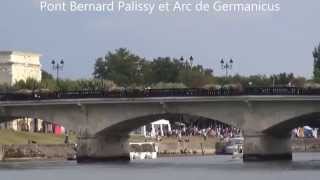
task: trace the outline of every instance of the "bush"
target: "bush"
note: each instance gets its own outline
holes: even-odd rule
[[[156,84],[151,86],[153,87],[151,88],[156,89],[179,89],[188,88],[182,83],[168,83],[160,82]]]
[[[227,145],[223,142],[216,142],[215,147],[217,153],[223,153],[225,145]]]

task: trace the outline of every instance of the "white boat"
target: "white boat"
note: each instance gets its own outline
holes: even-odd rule
[[[234,151],[232,157],[234,159],[242,159],[243,157],[243,151],[242,146],[240,146],[242,147],[238,146],[238,150]]]
[[[158,148],[156,144],[152,142],[143,142],[141,143],[129,143],[130,151],[130,159],[132,160],[137,159],[141,160],[146,159],[156,159],[157,157]]]
[[[244,138],[242,137],[237,137],[233,138],[230,138],[225,147],[224,148],[224,153],[226,154],[230,154],[235,155],[233,154],[238,154],[242,153],[243,145]]]

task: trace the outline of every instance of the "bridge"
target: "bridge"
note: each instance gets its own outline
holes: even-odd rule
[[[241,128],[245,139],[244,144],[244,161],[277,160],[292,160],[290,133],[293,128],[307,124],[311,126],[320,126],[320,89],[286,88],[250,88],[241,90],[231,89],[206,90],[200,89],[123,91],[115,92],[63,92],[47,93],[35,92],[31,94],[6,93],[0,95],[0,119],[4,122],[16,117],[32,117],[62,124],[67,128],[78,132],[78,162],[92,161],[129,160],[128,135],[132,130],[162,118],[167,119],[177,119],[173,117],[181,115],[187,115],[201,117],[208,119],[216,120],[235,127]]]

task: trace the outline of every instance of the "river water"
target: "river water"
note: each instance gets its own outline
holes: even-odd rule
[[[229,180],[246,180],[250,179],[259,180],[271,179],[292,180],[316,180],[320,179],[320,153],[295,153],[293,162],[284,162],[242,163],[242,161],[233,159],[229,156],[215,156],[193,157],[178,157],[160,158],[156,160],[135,161],[125,164],[78,164],[72,161],[66,162],[59,161],[57,162],[42,161],[28,162],[10,162],[0,163],[0,180],[17,180],[21,179],[26,180],[98,180],[102,179],[109,180],[138,180],[142,179],[159,180],[179,179],[186,180],[204,180],[208,179]]]

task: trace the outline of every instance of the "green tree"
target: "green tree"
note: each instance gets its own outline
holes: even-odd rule
[[[231,76],[227,78],[227,83],[225,84],[240,84],[244,87],[250,86],[271,87],[274,85],[277,86],[288,86],[290,83],[292,86],[296,86],[300,87],[304,85],[306,81],[306,79],[301,77],[295,77],[293,73],[278,73],[280,74],[275,74],[270,76],[264,75],[260,75],[242,76],[238,74],[234,76],[231,77]],[[218,84],[223,84],[224,81],[225,83],[225,77],[216,77]]]
[[[152,61],[150,66],[152,74],[151,75],[151,82],[148,83],[157,83],[162,82],[166,83],[173,82],[177,82],[180,68],[178,63],[175,61],[171,60],[171,58],[167,57],[157,57],[159,58],[155,59]]]
[[[273,75],[270,77],[272,80],[275,86],[286,86],[290,84],[292,85],[293,82],[295,78],[293,73],[288,73],[290,74],[285,73],[281,73],[279,74]]]
[[[153,87],[151,88],[156,89],[179,89],[188,88],[182,83],[168,83],[160,82],[156,84],[151,86]]]
[[[97,59],[94,66],[94,72],[93,74],[95,78],[100,79],[104,79],[106,77],[107,65],[105,60],[101,57]]]
[[[317,48],[316,46],[313,52],[314,62],[313,78],[316,82],[320,82],[320,43]]]
[[[106,55],[104,59],[99,57],[96,61],[93,75],[94,75],[95,78],[100,79],[107,79],[113,81],[117,84],[123,86],[128,86],[132,84],[141,84],[141,71],[141,63],[143,59],[136,55],[131,53],[130,51],[124,48],[120,48],[120,49],[115,50],[115,52],[110,52]]]
[[[121,86],[130,87],[145,87],[153,85],[161,82],[164,83],[182,83],[189,87],[201,87],[206,84],[214,82],[213,71],[210,69],[204,69],[201,65],[197,65],[193,66],[193,59],[192,63],[187,60],[179,60],[174,58],[166,57],[159,57],[150,61],[148,61],[132,53],[126,49],[122,48],[115,50],[115,52],[110,52],[103,58],[98,58],[95,63],[93,76],[97,79],[107,79],[113,81],[117,84]]]
[[[44,70],[40,71],[42,72],[42,80],[49,80],[47,79],[53,80],[54,79],[52,75],[53,74],[51,74]]]
[[[205,70],[201,71],[198,69],[188,69],[180,71],[178,78],[179,76],[179,82],[180,82],[191,88],[201,88],[208,84],[214,84],[215,82],[214,78],[211,74],[207,74],[209,73],[209,70]]]
[[[41,82],[38,81],[32,78],[28,78],[28,79],[24,81],[25,80],[21,80],[17,82],[14,84],[14,88],[18,90],[21,89],[33,90],[37,90],[42,88],[42,86]]]

